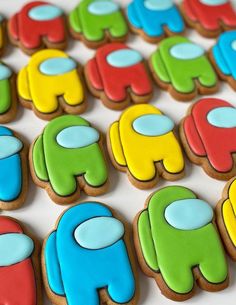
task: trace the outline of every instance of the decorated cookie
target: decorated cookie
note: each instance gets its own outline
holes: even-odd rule
[[[110,0],[82,0],[77,6],[70,14],[69,17],[70,31],[72,35],[75,39],[81,39],[88,47],[92,48],[96,48],[108,42],[117,41],[125,41],[127,37],[128,33],[128,27],[124,16],[122,11],[117,2]]]
[[[144,104],[133,106],[125,110],[120,117],[120,119],[112,124],[109,130],[107,138],[108,146],[108,150],[113,164],[118,170],[126,172],[131,183],[139,188],[144,189],[153,187],[158,181],[160,176],[168,180],[176,180],[180,178],[184,175],[184,161],[180,145],[173,132],[174,126],[174,122],[168,117],[161,113],[161,111],[153,106]]]
[[[217,219],[217,224],[223,241],[226,249],[228,253],[233,260],[236,260],[236,181],[235,177],[229,181],[223,191],[222,198],[217,205],[216,209]]]
[[[104,193],[107,189],[108,172],[102,150],[102,140],[100,134],[95,128],[91,127],[89,123],[81,117],[70,115],[65,115],[51,121],[45,128],[43,132],[35,141],[31,146],[30,157],[30,162],[31,172],[34,182],[41,187],[45,188],[52,200],[60,204],[72,203],[80,197],[80,188],[89,195],[94,196]]]
[[[188,25],[194,28],[202,35],[209,38],[213,38],[218,36],[222,31],[233,29],[236,29],[236,13],[232,5],[230,0],[183,0],[182,7],[182,11],[186,21]]]
[[[59,50],[50,49],[46,50],[42,50],[34,54],[30,59],[28,65],[21,70],[18,75],[17,85],[19,98],[23,106],[33,110],[37,116],[43,119],[49,120],[61,114],[63,111],[72,114],[78,114],[83,112],[86,107],[85,95],[80,73],[80,68],[77,63],[65,53]]]
[[[18,136],[13,131],[6,127],[0,126],[0,210],[11,210],[19,208],[24,202],[26,197],[28,186],[28,175],[27,156],[28,150],[26,146]]]
[[[1,62],[0,63],[0,123],[6,123],[11,121],[15,118],[17,111],[17,103],[16,84],[16,77],[14,73],[8,66]]]
[[[198,94],[212,94],[218,90],[218,82],[216,74],[202,47],[190,41],[188,38],[180,36],[177,36],[168,38],[161,42],[158,48],[151,56],[149,63],[153,76],[156,82],[162,89],[166,90],[176,99],[180,101],[188,101],[193,99]]]
[[[177,7],[172,0],[133,0],[129,5],[127,11],[127,15],[132,31],[136,33],[141,35],[145,40],[151,43],[156,43],[162,39],[166,36],[174,35],[183,33],[185,29],[184,21]]]
[[[236,57],[236,30],[234,31],[230,31],[222,33],[219,38],[217,42],[213,47],[210,52],[210,58],[218,74],[221,79],[226,81],[231,85],[234,90],[236,90],[236,63],[235,65]]]
[[[0,288],[0,296],[1,304],[11,304],[34,305],[42,304],[41,291],[40,271],[39,266],[39,246],[36,240],[32,236],[27,233],[18,220],[4,216],[0,216],[0,246],[1,250],[0,259],[0,279],[1,283]]]
[[[27,3],[19,12],[12,16],[8,23],[8,34],[10,39],[13,44],[21,48],[26,54],[31,55],[35,52],[39,50],[44,48],[48,48],[65,49],[67,45],[66,29],[66,25],[63,11],[58,7],[49,3],[41,1],[32,1],[34,2]]]
[[[212,292],[224,289],[228,286],[228,268],[220,238],[216,229],[214,222],[214,213],[210,205],[197,197],[191,190],[180,186],[167,187],[155,192],[149,198],[144,209],[136,216],[134,224],[134,236],[136,249],[141,268],[146,275],[154,278],[162,293],[167,297],[176,301],[183,301],[193,296],[196,281],[201,288]]]
[[[236,151],[236,109],[229,103],[223,100],[211,98],[199,100],[190,109],[187,116],[182,120],[180,128],[180,134],[183,145],[190,160],[194,163],[200,165],[209,176],[221,180],[227,180],[233,177],[236,173],[235,155]]]
[[[5,48],[6,40],[6,21],[3,16],[3,15],[0,14],[0,56],[2,56]]]
[[[134,266],[134,260],[130,245],[129,235],[125,226],[111,209],[100,203],[96,202],[87,202],[74,206],[62,214],[58,221],[55,229],[45,240],[43,249],[42,258],[43,278],[47,294],[53,304],[60,305],[66,304],[71,305],[75,304],[80,305],[88,304],[92,305],[107,304],[136,304],[138,296],[138,289],[136,283],[136,274]]]
[[[124,109],[132,100],[135,103],[146,103],[152,98],[152,84],[143,57],[138,51],[131,49],[124,44],[120,43],[111,43],[113,44],[108,44],[98,49],[94,58],[93,58],[85,65],[85,74],[88,86],[92,94],[101,99],[106,107],[116,110]]]

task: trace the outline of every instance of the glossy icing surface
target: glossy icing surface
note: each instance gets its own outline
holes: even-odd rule
[[[175,34],[182,33],[185,27],[183,19],[176,5],[174,5],[173,1],[168,0],[164,1],[160,0],[133,0],[128,6],[127,12],[127,16],[129,21],[132,26],[138,30],[142,30],[146,35],[152,38],[161,38],[165,35],[169,35],[169,33]]]
[[[48,5],[47,4],[43,5],[37,6],[29,10],[29,17],[37,21],[44,21],[51,20],[58,17],[62,15],[63,13],[61,9],[53,5]]]
[[[192,291],[194,284],[193,267],[198,266],[201,273],[201,277],[212,284],[219,284],[226,280],[228,272],[227,265],[222,244],[215,226],[211,222],[200,228],[193,230],[182,230],[176,229],[167,222],[165,216],[165,211],[173,202],[187,200],[196,200],[195,194],[190,190],[180,186],[170,186],[155,192],[150,198],[146,209],[142,211],[137,220],[137,226],[140,250],[142,251],[143,257],[150,271],[160,273],[167,287],[177,294],[186,294]],[[195,214],[195,218],[202,217],[198,209],[198,214]]]
[[[0,265],[1,267],[5,266],[9,266],[20,262],[24,260],[29,257],[32,253],[34,248],[34,244],[31,238],[24,234],[14,233],[7,233],[9,234],[4,234],[0,235],[0,246],[1,250],[0,255]]]
[[[89,126],[89,123],[81,117],[70,115],[64,115],[53,120],[47,125],[42,134],[37,139],[33,147],[32,155],[34,171],[39,180],[49,182],[53,191],[59,196],[68,196],[79,190],[79,186],[77,182],[77,176],[83,176],[85,182],[91,187],[100,187],[107,181],[108,173],[103,154],[98,142],[98,132]],[[91,143],[91,135],[93,135],[93,140]],[[88,146],[80,147],[81,144]],[[96,137],[97,141],[94,142]]]
[[[0,64],[0,81],[10,78],[12,75],[12,71],[6,66],[2,64]]]
[[[12,84],[10,78],[12,77],[13,73],[11,69],[2,63],[0,63],[0,120],[1,118],[1,114],[5,114],[12,109],[11,108],[11,107],[13,103],[12,96]]]
[[[52,45],[56,48],[57,47],[66,41],[65,20],[61,9],[46,2],[42,1],[33,1],[25,4],[20,10],[10,18],[9,23],[9,33],[11,37],[15,42],[17,44],[28,50],[32,50],[34,52],[40,48],[45,47],[45,43]]]
[[[133,121],[133,127],[136,132],[141,134],[145,136],[158,136],[163,135],[173,130],[174,126],[174,122],[168,117],[164,115],[158,114],[148,114],[139,117]]]
[[[93,88],[99,91],[103,91],[106,97],[113,102],[117,103],[122,102],[126,99],[128,95],[128,91],[132,90],[132,93],[140,97],[152,94],[152,84],[147,71],[145,65],[143,61],[131,66],[122,67],[122,69],[119,67],[115,67],[110,65],[107,60],[108,56],[114,52],[127,50],[131,54],[138,54],[129,51],[131,51],[125,44],[121,43],[112,43],[104,46],[98,49],[94,58],[89,61],[85,66],[86,72],[87,77],[90,83]],[[127,61],[124,57],[124,63]]]
[[[121,50],[123,49],[116,51],[115,51],[111,53],[107,56],[107,61],[111,66],[119,68],[128,67],[135,65],[142,61],[143,59],[141,55],[138,51],[127,49]]]
[[[136,105],[131,107],[130,107],[123,112],[119,120],[112,124],[109,131],[109,138],[112,155],[116,162],[120,166],[124,166],[128,168],[130,174],[137,180],[142,182],[149,181],[155,178],[156,174],[156,162],[162,162],[164,169],[173,174],[181,172],[184,168],[184,161],[180,146],[172,130],[163,135],[157,136],[147,136],[135,131],[134,126],[135,121],[136,130],[138,124],[138,130],[145,128],[145,133],[151,133],[153,127],[149,128],[149,127],[153,122],[153,117],[158,116],[162,117],[162,113],[158,109],[151,105]],[[140,124],[140,120],[143,116],[145,120],[142,119]],[[148,122],[148,118],[150,118],[150,122]],[[145,126],[142,124],[145,121]]]
[[[115,220],[110,210],[106,207],[96,202],[87,202],[75,206],[67,210],[60,219],[55,231],[52,232],[46,242],[44,255],[46,270],[46,274],[49,286],[52,291],[57,294],[62,295],[66,298],[67,304],[74,302],[81,305],[86,303],[88,299],[91,305],[99,305],[101,301],[98,290],[102,288],[107,289],[108,296],[113,302],[120,303],[129,303],[132,299],[135,293],[135,281],[131,265],[123,236],[113,244],[107,247],[96,250],[92,250],[81,247],[75,239],[75,229],[87,223],[88,235],[96,228],[98,224],[94,220],[98,218],[109,218]],[[101,228],[102,222],[98,226]],[[95,227],[92,229],[93,223]],[[107,223],[102,224],[107,225]]]
[[[76,7],[75,9],[70,12],[69,19],[70,26],[74,33],[82,35],[89,42],[102,42],[104,39],[113,40],[125,37],[129,32],[127,23],[117,2],[116,1],[102,0],[82,0]],[[111,39],[107,36],[108,32]]]
[[[69,58],[67,54],[61,51],[52,49],[37,51],[30,59],[28,65],[19,72],[17,82],[18,92],[21,98],[32,103],[34,108],[41,113],[46,114],[50,114],[58,110],[59,103],[58,98],[62,97],[65,104],[64,110],[70,112],[70,107],[81,105],[84,101],[84,91],[79,74],[76,68],[77,66],[76,62],[70,58]]]
[[[76,229],[74,233],[75,238],[79,245],[84,248],[88,249],[95,250],[101,249],[112,245],[116,242],[121,239],[124,234],[124,227],[122,223],[118,220],[112,217],[97,217],[88,220],[79,225]]]
[[[209,163],[213,169],[219,173],[227,173],[231,171],[234,165],[234,160],[232,154],[236,152],[236,127],[229,128],[230,119],[228,123],[227,118],[223,118],[224,123],[227,123],[227,128],[217,127],[210,123],[208,119],[209,117],[214,117],[214,123],[217,116],[218,124],[222,119],[222,113],[218,109],[222,108],[224,114],[225,107],[230,109],[227,113],[229,113],[231,118],[232,113],[231,108],[233,108],[231,104],[223,100],[211,98],[203,99],[194,104],[190,115],[187,116],[184,121],[183,126],[184,131],[187,142],[192,152],[197,156],[207,158]]]
[[[207,114],[207,118],[208,122],[214,126],[221,128],[232,128],[236,127],[236,109],[231,107],[220,107],[212,110]]]
[[[23,146],[22,142],[18,139],[12,136],[0,136],[0,160],[11,156],[17,153],[21,150]]]
[[[208,204],[202,200],[198,199],[184,199],[182,200],[175,201],[168,206],[165,211],[165,218],[168,223],[172,226],[177,229],[184,230],[193,230],[198,229],[206,225],[212,221],[213,217],[213,211],[209,204]]]
[[[99,141],[100,136],[96,129],[93,128],[88,126],[73,126],[64,129],[57,135],[56,139],[59,145],[60,145],[65,148],[81,148],[95,143]]]
[[[203,53],[203,49],[199,46],[194,45],[187,37],[175,36],[164,40],[160,43],[159,47],[151,56],[150,60],[155,76],[162,82],[166,84],[164,85],[170,84],[177,93],[189,94],[197,90],[196,83],[196,79],[202,87],[210,88],[216,86],[217,82],[217,76],[207,56]],[[182,46],[184,46],[185,51],[188,50],[188,52],[182,52]],[[190,52],[193,46],[195,52]],[[172,56],[173,52],[176,57]]]
[[[202,3],[210,6],[213,5],[211,6],[216,6],[224,4],[228,2],[228,0],[200,0],[201,3],[202,1]]]

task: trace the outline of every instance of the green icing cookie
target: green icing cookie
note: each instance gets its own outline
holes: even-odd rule
[[[106,165],[102,151],[100,147],[100,136],[96,129],[92,128],[88,122],[79,116],[69,115],[65,115],[51,121],[46,127],[43,132],[32,145],[31,154],[31,169],[35,182],[46,189],[53,200],[59,203],[69,203],[79,197],[79,186],[87,193],[91,195],[96,195],[105,192],[104,187],[108,178],[108,174]],[[79,177],[84,179],[78,180]]]
[[[195,282],[193,270],[196,266],[200,271],[199,276],[207,282],[207,285],[202,284],[203,280],[199,282],[201,287],[208,290],[219,290],[225,288],[227,285],[228,270],[222,245],[217,230],[212,222],[213,212],[210,206],[206,203],[197,199],[196,195],[190,190],[180,186],[173,186],[164,188],[154,193],[148,203],[147,208],[140,213],[135,224],[136,240],[136,245],[140,254],[139,258],[144,272],[154,277],[163,293],[168,297],[174,300],[183,300],[191,297]]]
[[[128,27],[125,19],[119,6],[114,2],[110,0],[84,0],[79,3],[77,7],[70,13],[69,18],[70,27],[74,38],[82,38],[89,46],[89,43],[96,43],[93,46],[99,45],[107,39],[107,34],[109,34],[111,41],[118,39],[123,41],[128,33]]]

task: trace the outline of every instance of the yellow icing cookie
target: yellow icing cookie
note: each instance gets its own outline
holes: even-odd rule
[[[69,113],[78,114],[84,111],[86,106],[83,87],[78,69],[78,65],[75,61],[62,51],[51,49],[47,49],[35,53],[30,59],[29,64],[19,72],[17,83],[19,97],[23,105],[28,108],[32,108],[39,117],[46,119],[51,119],[61,114],[63,111]]]
[[[122,171],[127,171],[131,182],[136,186],[142,188],[148,188],[153,186],[158,180],[158,175],[162,176],[166,179],[173,180],[180,178],[183,174],[184,168],[184,160],[180,146],[173,132],[174,122],[168,117],[162,114],[160,110],[151,105],[142,104],[133,106],[125,110],[118,121],[114,122],[109,129],[108,140],[108,148],[110,155],[115,167]]]

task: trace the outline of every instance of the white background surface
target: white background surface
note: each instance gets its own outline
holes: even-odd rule
[[[174,183],[168,182],[161,179],[159,183],[153,190],[143,191],[137,189],[129,183],[126,175],[115,170],[109,162],[110,178],[110,188],[108,193],[102,196],[94,198],[82,194],[81,201],[96,200],[103,202],[116,209],[131,223],[136,213],[142,209],[145,201],[149,194],[159,188],[169,185],[179,184],[190,188],[195,192],[203,199],[207,201],[214,207],[217,202],[221,197],[221,193],[225,183],[212,179],[206,175],[200,167],[190,164],[186,157],[186,176],[181,180]],[[2,212],[3,215],[9,215],[17,218],[22,221],[42,240],[53,228],[58,217],[67,206],[60,206],[52,202],[45,191],[36,186],[30,180],[30,186],[28,195],[24,206],[18,210],[10,212]],[[212,293],[207,292],[197,289],[196,294],[193,298],[185,302],[186,305],[192,304],[199,305],[235,305],[236,295],[236,264],[229,260],[230,267],[230,284],[228,288],[222,292]],[[7,125],[23,135],[27,142],[31,143],[42,131],[47,122],[36,117],[31,111],[19,106],[17,118],[11,123]],[[88,100],[89,106],[86,112],[82,116],[96,126],[104,133],[105,133],[111,123],[119,117],[120,112],[110,110],[104,107],[102,103],[89,95]],[[191,103],[176,102],[169,95],[155,86],[155,93],[151,103],[160,108],[164,113],[168,115],[178,124],[186,112]],[[140,287],[141,295],[139,305],[148,305],[161,304],[163,305],[174,304],[174,302],[162,296],[153,279],[147,277],[140,272]],[[14,47],[8,46],[7,51],[2,60],[8,64],[17,72],[28,62],[29,57],[24,54],[18,49]],[[80,42],[71,39],[67,51],[72,57],[84,65],[93,55],[94,51],[88,49]],[[137,36],[130,34],[128,42],[128,45],[135,48],[141,52],[143,56],[147,58],[157,47],[147,43]],[[26,1],[12,0],[0,0],[0,11],[4,16],[8,18],[14,13],[19,10]],[[220,83],[220,91],[214,96],[227,100],[236,106],[236,93],[225,83]],[[207,49],[214,44],[214,40],[201,38],[195,31],[188,29],[186,33],[189,38],[200,44]],[[48,1],[59,5],[68,13],[77,4],[78,0],[62,1],[64,0],[48,0]],[[129,0],[119,0],[125,8]],[[45,300],[44,304],[49,304],[49,300]],[[236,0],[234,4],[236,8]]]

